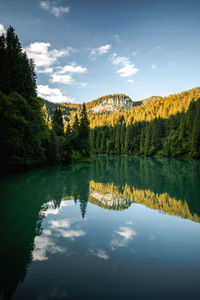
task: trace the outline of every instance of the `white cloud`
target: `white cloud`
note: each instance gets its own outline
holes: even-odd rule
[[[151,68],[154,69],[158,68],[157,67],[157,65],[156,64],[152,64]]]
[[[59,234],[61,236],[65,238],[69,238],[73,240],[74,240],[75,237],[85,236],[86,234],[87,233],[81,230],[71,230],[57,229],[57,231]]]
[[[64,14],[69,13],[70,9],[69,7],[65,7],[52,5],[49,1],[41,1],[40,4],[40,6],[42,9],[50,11],[54,16],[58,17],[62,14]]]
[[[58,67],[56,73],[57,74],[62,74],[60,75],[67,73],[85,73],[87,70],[87,68],[81,66],[77,66],[74,64],[70,65],[66,65],[62,67]]]
[[[129,58],[125,57],[121,57],[116,54],[118,53],[113,53],[111,56],[111,60],[114,65],[122,64],[127,65],[125,64],[130,64],[130,62]]]
[[[129,227],[124,226],[120,226],[118,231],[115,231],[115,234],[111,242],[112,251],[113,250],[114,250],[118,247],[123,247],[127,246],[128,242],[133,239],[133,238],[136,234],[136,232]]]
[[[5,29],[3,24],[0,24],[0,35],[5,34],[6,33],[6,29]]]
[[[107,45],[103,45],[98,48],[95,48],[91,49],[90,54],[92,56],[107,54],[111,48],[111,45],[109,44],[105,44]]]
[[[28,57],[33,59],[35,63],[36,67],[36,71],[41,71],[40,68],[44,67],[48,67],[57,62],[58,58],[65,56],[68,56],[73,49],[70,47],[63,49],[59,50],[55,49],[50,50],[48,49],[52,46],[51,45],[50,43],[40,42],[34,42],[36,43],[32,43],[25,48],[26,54],[27,52]]]
[[[89,250],[91,254],[92,255],[96,256],[101,259],[107,260],[109,257],[105,250],[103,249],[98,249],[94,250],[93,249]]]
[[[59,16],[63,13],[67,13],[71,10],[70,9],[69,7],[60,7],[52,6],[51,11],[57,18]]]
[[[69,228],[71,223],[70,222],[69,220],[63,219],[64,220],[60,219],[62,220],[58,219],[60,220],[52,220],[49,222],[53,228]]]
[[[127,82],[132,83],[134,83],[134,80],[132,79],[128,79]]]
[[[52,233],[50,230],[46,230],[41,236],[36,236],[34,242],[35,246],[33,252],[32,251],[33,260],[38,261],[43,261],[48,259],[47,254],[47,252],[54,254],[55,253],[61,253],[65,252],[66,254],[66,250],[65,249],[61,247],[56,245],[50,237]]]
[[[129,77],[133,75],[138,72],[138,70],[135,66],[135,65],[131,63],[129,58],[125,57],[121,57],[119,56],[115,53],[114,52],[111,56],[111,60],[114,65],[122,65],[124,66],[115,73],[121,74],[119,75],[122,77]]]
[[[74,100],[73,98],[63,95],[59,88],[49,88],[49,86],[47,85],[38,85],[37,89],[38,91],[38,96],[43,98],[52,102],[69,102],[67,101],[73,102]],[[58,212],[59,211],[50,207],[46,213],[45,211],[46,216],[48,214],[57,214]]]
[[[51,77],[50,82],[55,83],[61,83],[70,85],[74,83],[74,80],[71,75],[67,74],[68,75],[64,75],[52,74]]]
[[[46,10],[50,9],[50,5],[48,1],[41,1],[40,4],[41,8],[45,10]]]
[[[37,72],[39,73],[43,73],[46,74],[53,73],[53,68],[47,67],[49,68],[40,69],[39,68]]]
[[[121,230],[115,232],[122,236],[125,240],[129,240],[133,238],[133,236],[134,236],[136,235],[135,230],[134,232],[131,228],[123,226],[119,228]]]
[[[129,77],[135,74],[136,72],[137,74],[138,69],[131,64],[128,64],[124,66],[124,67],[117,71],[117,73],[119,73],[121,77]]]

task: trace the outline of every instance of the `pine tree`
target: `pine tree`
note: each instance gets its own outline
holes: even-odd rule
[[[28,59],[26,54],[23,50],[20,42],[18,37],[15,33],[14,28],[10,26],[7,31],[6,38],[2,35],[0,39],[0,54],[3,55],[3,60],[1,56],[0,66],[1,70],[0,81],[0,90],[7,95],[13,92],[17,92],[21,95],[26,99],[30,101],[34,97],[36,97],[36,76],[34,70],[34,66],[33,61]]]
[[[55,110],[52,122],[52,129],[56,132],[54,133],[58,136],[63,136],[64,134],[64,127],[62,115],[60,108],[59,109],[55,108],[57,109]]]
[[[90,149],[89,144],[89,123],[87,115],[85,103],[83,103],[83,105],[80,118],[79,135],[80,139],[79,141],[80,145],[80,149],[81,151],[84,156],[88,156],[89,154]]]

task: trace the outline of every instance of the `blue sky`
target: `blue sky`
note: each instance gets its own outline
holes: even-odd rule
[[[155,95],[165,96],[200,86],[200,0],[181,1],[159,0],[54,0],[45,1],[21,0],[0,0],[0,33],[4,32],[10,24],[14,26],[22,44],[29,56],[35,60],[37,76],[38,94],[51,101],[80,103],[92,100],[107,94],[118,93],[125,93],[134,100],[138,100]]]

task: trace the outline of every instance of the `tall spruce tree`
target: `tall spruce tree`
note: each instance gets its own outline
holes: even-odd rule
[[[82,153],[84,156],[88,156],[90,151],[89,142],[89,121],[87,115],[85,103],[83,103],[83,105],[80,118],[79,134],[80,140],[80,149]]]
[[[25,98],[25,99],[30,100],[31,98],[36,96],[36,76],[34,70],[34,66],[33,61],[28,59],[26,54],[23,50],[20,42],[18,37],[15,33],[14,28],[10,26],[7,31],[5,38],[3,34],[0,38],[0,53],[1,57],[0,68],[1,72],[0,73],[0,89],[4,94],[8,95],[13,92],[17,92]]]
[[[60,108],[59,109],[55,108],[57,109],[55,110],[52,122],[52,129],[56,132],[54,133],[58,136],[63,136],[64,134],[64,127],[62,115]]]
[[[12,167],[10,168],[38,165],[46,163],[46,152],[47,142],[49,135],[48,130],[43,117],[40,100],[36,96],[36,89],[34,67],[32,61],[28,60],[25,52],[23,52],[21,45],[13,27],[9,27],[5,38],[3,34],[0,38],[0,53],[1,57],[0,62],[0,112],[1,116],[0,125],[0,164],[5,168]]]

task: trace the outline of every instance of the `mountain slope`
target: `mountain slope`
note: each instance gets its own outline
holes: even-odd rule
[[[115,112],[128,110],[134,107],[142,104],[142,101],[133,101],[127,96],[123,94],[113,94],[111,95],[107,95],[86,103],[87,110],[90,120],[94,114],[98,116],[100,114],[110,114]],[[82,108],[82,104],[62,103],[53,103],[43,99],[41,99],[43,107],[43,113],[44,111],[46,121],[50,126],[52,119],[53,115],[56,108],[60,108],[63,116],[65,126],[67,122],[72,122],[76,113],[79,115]]]

